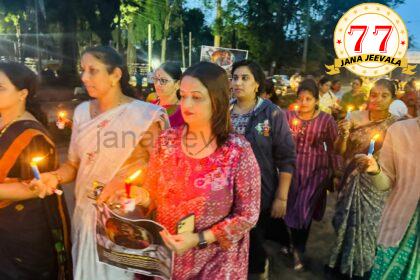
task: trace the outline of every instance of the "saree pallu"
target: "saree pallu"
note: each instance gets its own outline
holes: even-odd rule
[[[2,200],[0,204],[0,278],[5,279],[72,279],[72,268],[70,251],[69,222],[67,210],[63,197],[53,195],[42,199],[38,198],[15,202]],[[31,180],[33,176],[29,163],[32,156],[47,156],[39,166],[41,172],[56,170],[58,163],[55,147],[44,127],[34,120],[22,120],[11,125],[0,138],[0,182],[9,182]]]
[[[74,114],[74,119],[71,141],[68,156],[69,161],[79,166],[76,179],[75,194],[76,202],[72,222],[72,240],[73,246],[72,250],[75,279],[116,279],[120,280],[127,279],[133,279],[134,273],[99,262],[96,248],[96,214],[95,201],[89,197],[94,180],[107,185],[115,176],[117,176],[144,136],[148,138],[147,131],[153,123],[158,122],[163,129],[167,124],[167,117],[165,112],[161,107],[140,101],[132,101],[131,103],[123,104],[92,119],[90,115],[90,102],[84,102],[77,107]],[[138,167],[142,167],[141,162],[134,162]],[[149,143],[152,144],[154,139],[150,139]]]
[[[420,271],[419,267],[420,259],[419,260],[420,240],[419,236],[420,228],[420,206],[417,206],[417,209],[413,216],[403,239],[398,247],[390,247],[378,246],[377,253],[370,280],[384,280],[388,279],[397,280],[416,280],[420,278]]]
[[[366,173],[360,173],[353,158],[357,154],[366,154],[368,150],[371,137],[375,134],[381,134],[380,139],[384,139],[387,128],[396,121],[396,118],[392,117],[380,122],[372,122],[366,125],[358,127],[352,131],[349,140],[348,151],[346,154],[347,165],[344,171],[344,175],[342,179],[337,201],[335,213],[332,223],[336,233],[336,240],[332,250],[332,254],[328,265],[332,268],[338,269],[340,273],[362,277],[371,270],[375,255],[377,232],[382,212],[388,192],[379,191],[374,187],[371,177]],[[382,142],[380,140],[376,142],[374,157],[377,158]]]

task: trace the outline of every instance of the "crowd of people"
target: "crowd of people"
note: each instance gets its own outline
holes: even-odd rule
[[[182,71],[177,64],[168,61],[156,69],[153,78],[157,99],[151,102],[137,100],[129,83],[129,74],[121,56],[111,47],[99,46],[86,49],[81,56],[81,80],[91,99],[77,106],[71,122],[72,133],[66,162],[58,162],[56,145],[41,120],[41,109],[35,102],[37,76],[23,64],[0,62],[0,279],[146,279],[150,278],[98,262],[96,253],[95,230],[95,208],[89,197],[94,181],[106,184],[96,203],[117,203],[126,178],[140,168],[144,173],[132,182],[148,194],[136,198],[137,203],[148,210],[167,230],[161,232],[161,238],[175,254],[172,279],[268,279],[268,257],[263,245],[268,236],[280,244],[280,253],[291,257],[295,271],[305,270],[305,251],[312,223],[323,219],[328,193],[338,192],[332,223],[336,233],[324,276],[333,279],[419,279],[420,168],[416,161],[420,154],[420,122],[415,81],[405,84],[406,93],[401,99],[408,112],[399,115],[391,108],[398,95],[400,85],[389,79],[377,79],[368,91],[363,90],[364,79],[354,78],[350,92],[341,92],[341,82],[327,77],[302,79],[296,89],[296,101],[289,109],[277,107],[278,95],[258,63],[248,60],[235,62],[231,74],[213,63],[201,62]],[[60,185],[75,182],[75,210],[70,216],[62,197],[54,194]],[[104,139],[111,133],[121,136],[128,131],[135,135],[134,142],[111,145]],[[179,221],[192,213],[195,219],[194,231],[178,233],[177,226]],[[38,178],[34,178],[30,162],[35,154],[44,156],[38,166],[41,173]]]

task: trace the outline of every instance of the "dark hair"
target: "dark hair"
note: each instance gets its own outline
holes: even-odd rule
[[[264,84],[265,90],[266,93],[270,95],[270,98],[269,98],[271,102],[277,105],[279,104],[279,99],[275,91],[275,87],[272,78],[267,78],[269,79],[266,79]]]
[[[358,80],[360,83],[360,85],[363,85],[363,81],[362,78],[358,77],[356,77],[352,80]]]
[[[179,63],[175,62],[168,61],[160,65],[158,68],[164,70],[173,80],[178,81],[181,79],[182,75],[182,71]],[[180,99],[180,90],[178,89],[176,93],[178,99]]]
[[[233,75],[236,69],[240,67],[245,66],[249,69],[254,77],[255,81],[257,82],[259,86],[256,95],[258,96],[262,93],[264,92],[265,76],[265,75],[261,67],[258,63],[251,60],[243,60],[241,61],[235,62],[232,67],[231,75],[232,74]]]
[[[40,103],[35,101],[37,87],[38,85],[37,75],[25,65],[15,62],[0,62],[0,72],[4,73],[15,87],[19,90],[27,89],[28,93],[26,100],[26,110],[32,114],[36,119],[46,126],[48,125],[48,120],[46,116],[42,111]]]
[[[332,81],[331,80],[329,77],[324,76],[322,77],[321,78],[318,83],[319,83],[320,87],[321,86],[327,83],[328,82]]]
[[[162,64],[158,67],[158,69],[162,69],[173,79],[177,81],[181,79],[182,73],[182,71],[179,63],[169,61]]]
[[[397,88],[395,82],[391,80],[387,79],[380,79],[376,81],[375,82],[372,88],[378,86],[380,86],[386,88],[391,94],[393,99],[397,98],[396,97]]]
[[[211,100],[212,112],[211,123],[212,133],[215,135],[218,147],[221,147],[227,140],[231,130],[231,126],[229,106],[229,97],[230,93],[228,76],[225,70],[216,64],[208,62],[200,62],[188,68],[182,75],[181,80],[187,76],[193,77],[199,80],[207,89]]]
[[[112,73],[116,67],[121,69],[122,75],[120,80],[120,84],[122,92],[126,95],[131,97],[135,97],[135,92],[133,88],[129,84],[130,77],[127,66],[124,61],[121,55],[113,48],[109,46],[96,46],[87,48],[83,51],[82,56],[87,53],[90,54],[107,66],[108,73]]]
[[[338,83],[341,83],[341,80],[339,79],[336,79],[332,80],[332,85],[334,85]]]
[[[416,91],[416,87],[417,88],[415,83],[416,79],[414,78],[411,79],[406,83],[404,87],[404,91],[407,93],[409,92]]]
[[[314,98],[318,100],[319,98],[319,90],[316,83],[313,79],[305,79],[300,83],[297,92],[298,97],[299,95],[302,91],[310,91]]]

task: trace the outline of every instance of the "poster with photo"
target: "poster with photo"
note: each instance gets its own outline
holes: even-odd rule
[[[227,72],[231,71],[233,63],[243,60],[248,58],[248,50],[234,49],[217,47],[209,46],[204,46],[204,44],[201,48],[201,52],[200,61],[207,61],[212,62],[224,68]]]
[[[159,233],[165,227],[149,219],[146,219],[144,213],[140,207],[136,207],[134,211],[127,214],[117,212],[112,210],[107,205],[103,206],[97,206],[96,234],[98,261],[139,274],[158,277],[167,280],[171,278],[173,255],[172,251],[165,245]]]

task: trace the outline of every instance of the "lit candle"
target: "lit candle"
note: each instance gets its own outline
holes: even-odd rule
[[[298,112],[300,108],[301,107],[297,104],[296,103],[293,107],[294,110],[297,114]]]
[[[372,138],[370,142],[370,143],[368,151],[368,156],[372,156],[374,152],[375,148],[375,145],[376,139],[377,141],[380,136],[379,134],[375,134]]]
[[[346,118],[344,118],[348,121],[350,120],[351,116],[351,112],[353,111],[354,107],[350,105],[347,107],[347,111]]]
[[[298,127],[300,123],[299,119],[295,118],[292,120],[292,129],[295,131],[297,131]]]
[[[125,180],[125,189],[127,198],[131,198],[131,189],[132,183],[141,173],[142,171],[140,170],[142,169],[138,170]]]
[[[66,122],[65,118],[67,114],[65,111],[61,111],[58,113],[58,117],[57,126],[59,129],[64,129],[65,127]]]
[[[41,176],[39,171],[38,166],[37,164],[45,158],[43,157],[35,157],[31,159],[30,165],[32,170],[34,174],[34,176],[37,180],[41,180]],[[54,193],[58,195],[62,195],[63,191],[61,190],[56,189],[55,191],[54,189]]]

